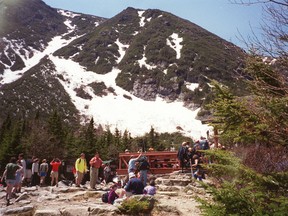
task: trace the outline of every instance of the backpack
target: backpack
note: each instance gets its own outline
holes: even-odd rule
[[[102,194],[102,202],[107,203],[108,203],[108,200],[109,192],[106,192]]]

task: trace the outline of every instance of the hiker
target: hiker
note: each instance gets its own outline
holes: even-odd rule
[[[75,179],[76,187],[80,187],[80,185],[83,179],[84,175],[88,170],[87,167],[87,163],[85,158],[85,154],[83,153],[81,153],[79,158],[77,159],[75,163],[76,177]]]
[[[141,180],[137,178],[136,177],[134,173],[132,172],[130,172],[129,175],[129,181],[127,183],[124,188],[126,192],[126,196],[128,197],[135,194],[143,194],[144,186]]]
[[[194,164],[193,162],[192,167],[196,168],[196,170],[193,174],[193,176],[195,179],[199,179],[199,181],[202,181],[204,174],[203,170],[201,166],[202,161],[201,159],[202,157],[197,156],[199,155],[195,155],[193,156]]]
[[[21,165],[23,169],[22,174],[23,172],[23,175],[21,180],[21,184],[22,186],[22,182],[23,184],[27,175],[26,172],[26,162],[24,158],[24,154],[22,153],[21,152],[18,156],[18,159],[21,163]]]
[[[119,197],[119,196],[116,192],[116,191],[118,187],[118,186],[119,185],[115,184],[111,186],[108,197],[108,203],[110,204],[114,204],[115,199],[118,199]]]
[[[39,171],[40,175],[40,186],[43,186],[45,181],[45,179],[47,175],[48,169],[48,165],[46,161],[46,159],[43,159],[41,164],[40,165]]]
[[[182,174],[184,171],[184,167],[186,167],[186,164],[185,164],[187,157],[187,142],[183,142],[181,146],[178,151],[177,156],[178,160],[180,161],[180,165],[182,170]]]
[[[6,180],[7,187],[6,190],[6,198],[7,202],[6,204],[7,206],[10,205],[10,200],[12,197],[12,190],[15,184],[16,180],[16,171],[20,169],[22,169],[24,168],[16,164],[16,159],[15,157],[11,157],[10,162],[7,164],[1,180],[3,182],[5,176]]]
[[[141,152],[137,158],[133,158],[133,155],[131,156],[129,161],[128,164],[128,174],[132,172],[135,172],[136,170],[136,163],[142,155],[142,154]]]
[[[89,165],[90,163],[90,188],[93,189],[95,188],[95,186],[99,181],[98,176],[99,178],[99,169],[102,165],[102,161],[101,158],[100,158],[98,153],[96,152],[94,157],[90,160]]]
[[[156,194],[155,180],[153,179],[151,179],[149,183],[149,185],[144,188],[144,194],[152,195],[152,196]]]
[[[50,163],[51,167],[52,167],[50,175],[51,179],[51,186],[53,186],[54,184],[54,180],[55,182],[55,186],[57,187],[58,186],[59,176],[59,167],[61,164],[62,163],[60,159],[58,158],[54,158]]]
[[[105,184],[109,183],[110,182],[113,180],[113,176],[111,180],[111,168],[109,162],[108,164],[104,164],[104,169],[103,167],[104,174],[104,178]]]
[[[21,192],[22,180],[24,175],[24,171],[22,170],[24,170],[22,166],[22,164],[20,160],[19,160],[15,163],[17,163],[17,165],[22,167],[22,169],[18,169],[15,174],[15,184],[13,190],[14,191],[11,193],[17,194],[15,193],[19,193]]]
[[[200,144],[200,149],[203,150],[208,150],[210,147],[209,143],[207,139],[205,137],[201,136],[200,139],[199,141],[198,139],[199,146]]]
[[[31,159],[31,157],[26,159],[25,163],[26,162],[25,178],[25,183],[27,186],[31,186],[32,171],[32,167],[33,161],[35,158],[35,157],[34,155]]]
[[[148,162],[146,157],[145,156],[140,159],[139,160],[138,168],[140,175],[140,180],[143,182],[144,186],[145,187],[147,183],[147,175],[149,168],[150,170],[150,166],[149,162]]]
[[[34,186],[39,185],[40,181],[39,180],[39,160],[40,159],[36,158],[33,160],[32,167],[32,173],[31,186]]]

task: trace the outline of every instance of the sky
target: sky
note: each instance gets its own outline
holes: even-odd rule
[[[233,43],[245,49],[246,47],[240,38],[243,36],[246,40],[248,37],[253,35],[252,31],[260,37],[261,31],[260,27],[262,20],[262,4],[256,4],[248,6],[236,4],[232,4],[230,0],[42,0],[48,5],[55,8],[64,9],[107,18],[110,18],[116,15],[128,7],[133,7],[139,9],[158,9],[169,12],[175,15],[188,20],[200,26],[224,39]]]

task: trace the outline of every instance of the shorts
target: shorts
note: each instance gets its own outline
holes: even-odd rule
[[[40,177],[45,177],[47,174],[48,173],[43,171],[41,172],[40,173]]]
[[[6,179],[6,184],[8,185],[12,185],[13,187],[16,183],[16,180],[14,179]]]
[[[51,178],[58,178],[58,172],[56,171],[51,171],[51,175],[50,173]]]

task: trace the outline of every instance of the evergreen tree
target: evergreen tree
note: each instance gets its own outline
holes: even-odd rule
[[[122,136],[121,143],[122,141],[122,145],[124,150],[127,149],[131,150],[131,138],[128,130],[125,130]]]
[[[8,155],[10,147],[11,147],[11,141],[12,133],[11,135],[12,127],[12,120],[10,117],[10,115],[7,115],[7,116],[1,127],[0,132],[0,162],[4,164],[8,162],[11,155]]]

